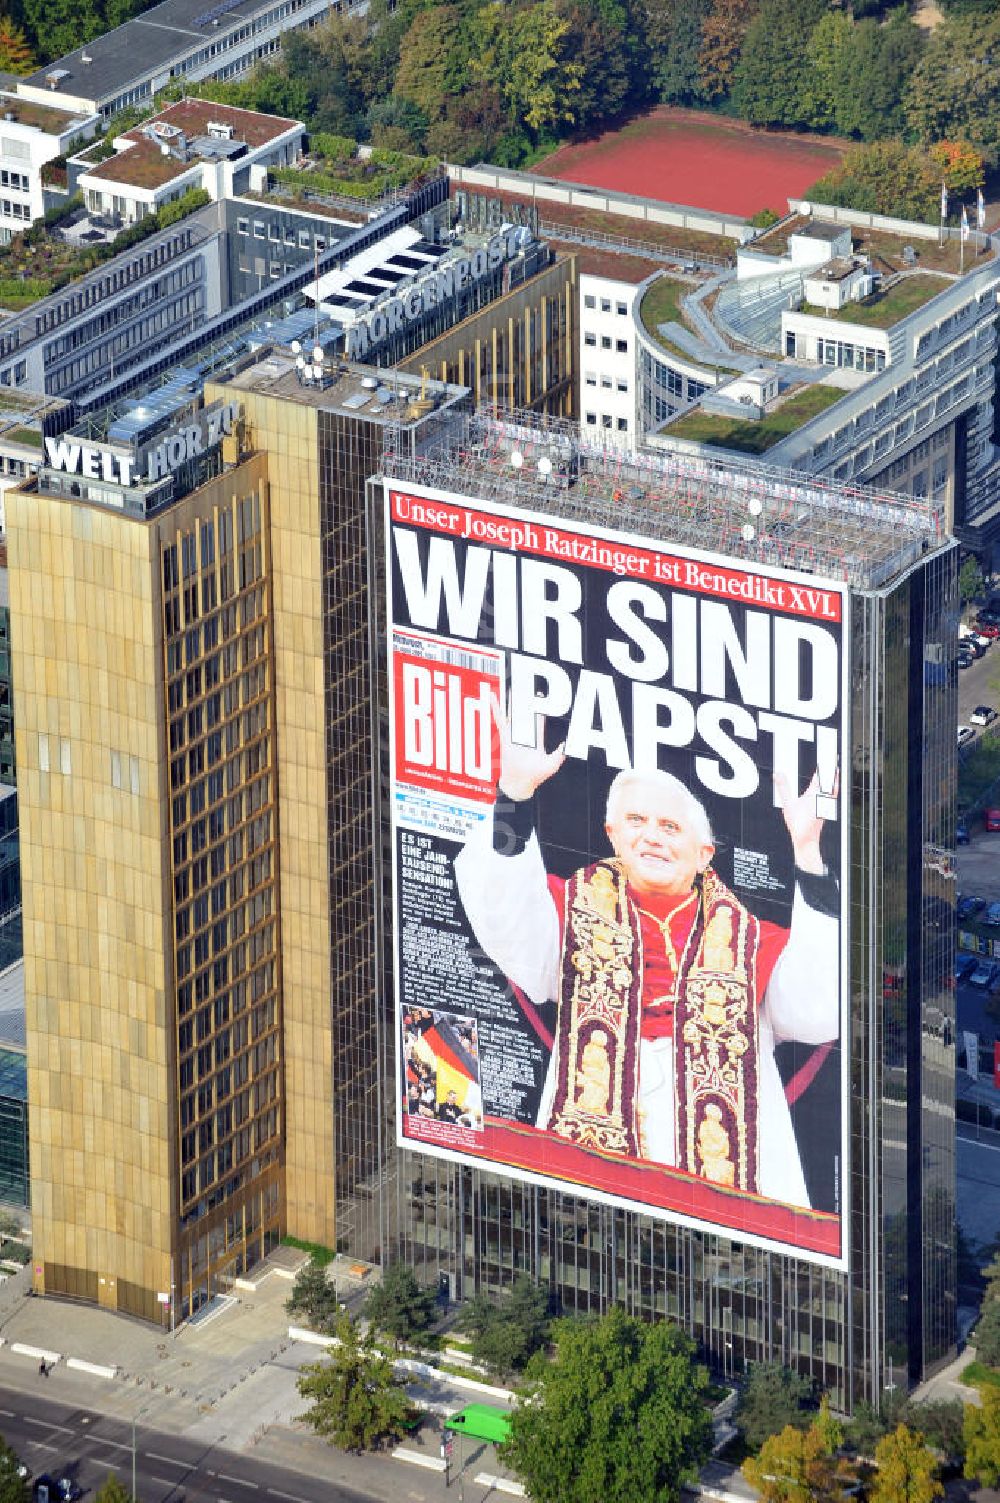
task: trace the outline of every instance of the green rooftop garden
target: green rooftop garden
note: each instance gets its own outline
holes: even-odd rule
[[[2,436],[5,441],[39,449],[42,447],[42,435],[40,430],[21,426],[15,426],[3,431]]]
[[[700,365],[693,355],[660,331],[658,325],[666,323],[684,323],[681,307],[681,300],[694,289],[689,282],[675,281],[664,275],[652,283],[643,296],[640,306],[640,314],[644,329],[663,349],[690,365]],[[723,374],[738,374],[738,369],[712,362],[711,368]]]
[[[773,411],[756,421],[743,421],[698,409],[685,414],[667,425],[664,431],[667,436],[750,454],[764,453],[842,397],[844,393],[841,389],[823,384],[812,384],[798,390]]]
[[[357,200],[374,201],[438,170],[438,158],[414,156],[404,152],[375,148],[365,157],[359,157],[357,142],[350,138],[317,131],[310,138],[310,155],[301,165],[273,170],[269,176],[285,187],[298,191],[306,190]]]
[[[807,303],[802,304],[801,312],[867,327],[890,328],[922,306],[932,298],[953,284],[949,278],[920,273],[907,276],[884,291],[877,292],[860,302],[852,302],[834,313]]]

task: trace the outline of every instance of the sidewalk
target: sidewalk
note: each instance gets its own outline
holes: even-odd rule
[[[284,1307],[292,1284],[273,1269],[260,1278],[254,1291],[238,1291],[206,1316],[170,1335],[131,1318],[62,1299],[30,1297],[27,1271],[0,1287],[0,1383],[27,1392],[37,1383],[47,1397],[124,1420],[135,1418],[147,1427],[253,1455],[291,1471],[330,1480],[384,1503],[449,1503],[457,1498],[458,1449],[465,1447],[464,1503],[477,1503],[498,1491],[475,1477],[502,1473],[492,1446],[458,1438],[450,1488],[439,1470],[440,1418],[432,1416],[415,1436],[407,1438],[404,1449],[430,1461],[430,1468],[384,1455],[346,1457],[310,1432],[298,1419],[303,1407],[295,1383],[301,1367],[322,1358],[322,1347],[288,1339],[289,1317]],[[440,1381],[415,1378],[413,1396],[437,1411],[454,1411],[475,1396],[451,1387],[445,1374]],[[13,1353],[13,1343],[57,1354],[62,1358],[44,1379],[38,1374],[38,1358]],[[67,1368],[67,1357],[120,1371],[113,1379]]]

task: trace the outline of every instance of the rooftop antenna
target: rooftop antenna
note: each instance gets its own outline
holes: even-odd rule
[[[314,233],[314,275],[315,287],[314,310],[314,345],[319,345],[319,306],[320,300],[318,267],[319,253],[318,244]]]

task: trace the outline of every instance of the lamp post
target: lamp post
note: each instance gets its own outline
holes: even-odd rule
[[[135,1412],[131,1418],[131,1495],[132,1503],[136,1503],[136,1486],[137,1443],[136,1428],[138,1419],[145,1415],[149,1406],[147,1405]]]

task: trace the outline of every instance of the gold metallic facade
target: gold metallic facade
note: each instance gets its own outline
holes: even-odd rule
[[[475,405],[534,410],[552,416],[575,417],[575,369],[577,285],[575,256],[561,256],[537,275],[425,345],[400,362],[399,369],[420,375],[424,369],[435,379],[471,388]]]
[[[153,1320],[184,1315],[267,1250],[280,1231],[283,1115],[274,732],[266,464],[262,457],[228,471],[153,520],[33,488],[8,495],[11,609],[22,646],[13,669],[20,717],[22,860],[36,1289],[79,1296]]]

